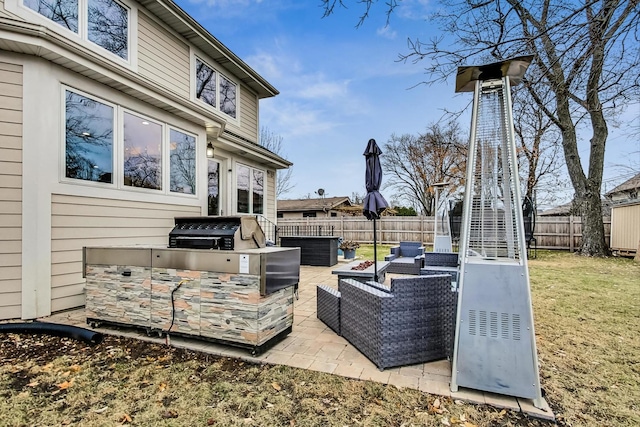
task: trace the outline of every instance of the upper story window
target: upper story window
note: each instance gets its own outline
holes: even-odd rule
[[[64,28],[79,35],[82,39],[87,40],[125,60],[129,60],[129,32],[130,10],[122,4],[115,0],[23,0],[23,5]]]
[[[78,34],[78,0],[24,0],[24,5],[56,23]]]
[[[198,59],[196,59],[196,98],[216,108],[216,72],[206,64]]]
[[[236,104],[237,94],[237,85],[229,79],[223,75],[218,73],[215,69],[200,59],[196,57],[195,62],[195,98],[217,109],[233,118],[237,118],[237,108]]]
[[[87,0],[88,8],[88,16],[87,35],[89,40],[98,45],[124,59],[128,59],[128,30],[129,10],[119,3],[113,0]],[[67,0],[58,0],[61,1],[69,1]]]
[[[225,77],[221,75],[220,78],[220,110],[230,116],[236,119],[236,85]]]

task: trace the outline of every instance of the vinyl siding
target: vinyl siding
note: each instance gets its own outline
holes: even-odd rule
[[[22,231],[22,66],[8,63],[0,62],[0,319],[21,318]]]
[[[52,300],[52,312],[84,305],[84,287],[85,281],[82,277],[82,247],[87,246],[101,246],[147,244],[167,244],[169,231],[173,228],[175,216],[201,215],[200,207],[117,200],[52,194],[51,240],[52,262],[51,268]]]
[[[138,15],[138,69],[140,75],[185,98],[189,99],[190,69],[189,47],[159,25],[141,11]]]
[[[239,110],[240,124],[239,128],[230,122],[228,126],[233,131],[253,142],[258,142],[258,100],[255,94],[248,88],[243,86],[240,90],[240,106]]]
[[[275,169],[270,171],[274,173],[267,173],[266,205],[266,217],[275,224],[277,222],[276,213],[276,197],[275,193],[276,181],[276,173]]]

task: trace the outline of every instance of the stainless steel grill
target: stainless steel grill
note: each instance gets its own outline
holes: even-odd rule
[[[169,248],[175,248],[234,250],[241,250],[266,247],[266,241],[263,231],[255,217],[251,216],[219,216],[215,217],[181,217],[175,218],[175,226],[169,235]]]

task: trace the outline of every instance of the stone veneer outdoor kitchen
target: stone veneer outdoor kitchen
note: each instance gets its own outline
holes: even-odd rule
[[[255,353],[259,352],[274,339],[283,337],[291,331],[293,320],[294,285],[299,281],[299,249],[277,248],[245,249],[241,255],[233,251],[207,251],[183,249],[115,248],[87,248],[85,269],[86,279],[86,321],[91,324],[109,324],[144,328],[151,333],[185,335],[224,342],[249,348]],[[173,263],[191,268],[167,268],[166,263]]]

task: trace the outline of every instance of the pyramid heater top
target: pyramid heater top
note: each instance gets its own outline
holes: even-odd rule
[[[509,82],[511,86],[515,86],[521,82],[526,71],[533,59],[533,55],[526,55],[494,63],[476,66],[464,66],[458,67],[456,82],[456,92],[473,92],[476,80],[484,81],[498,79],[505,77],[509,77]]]

